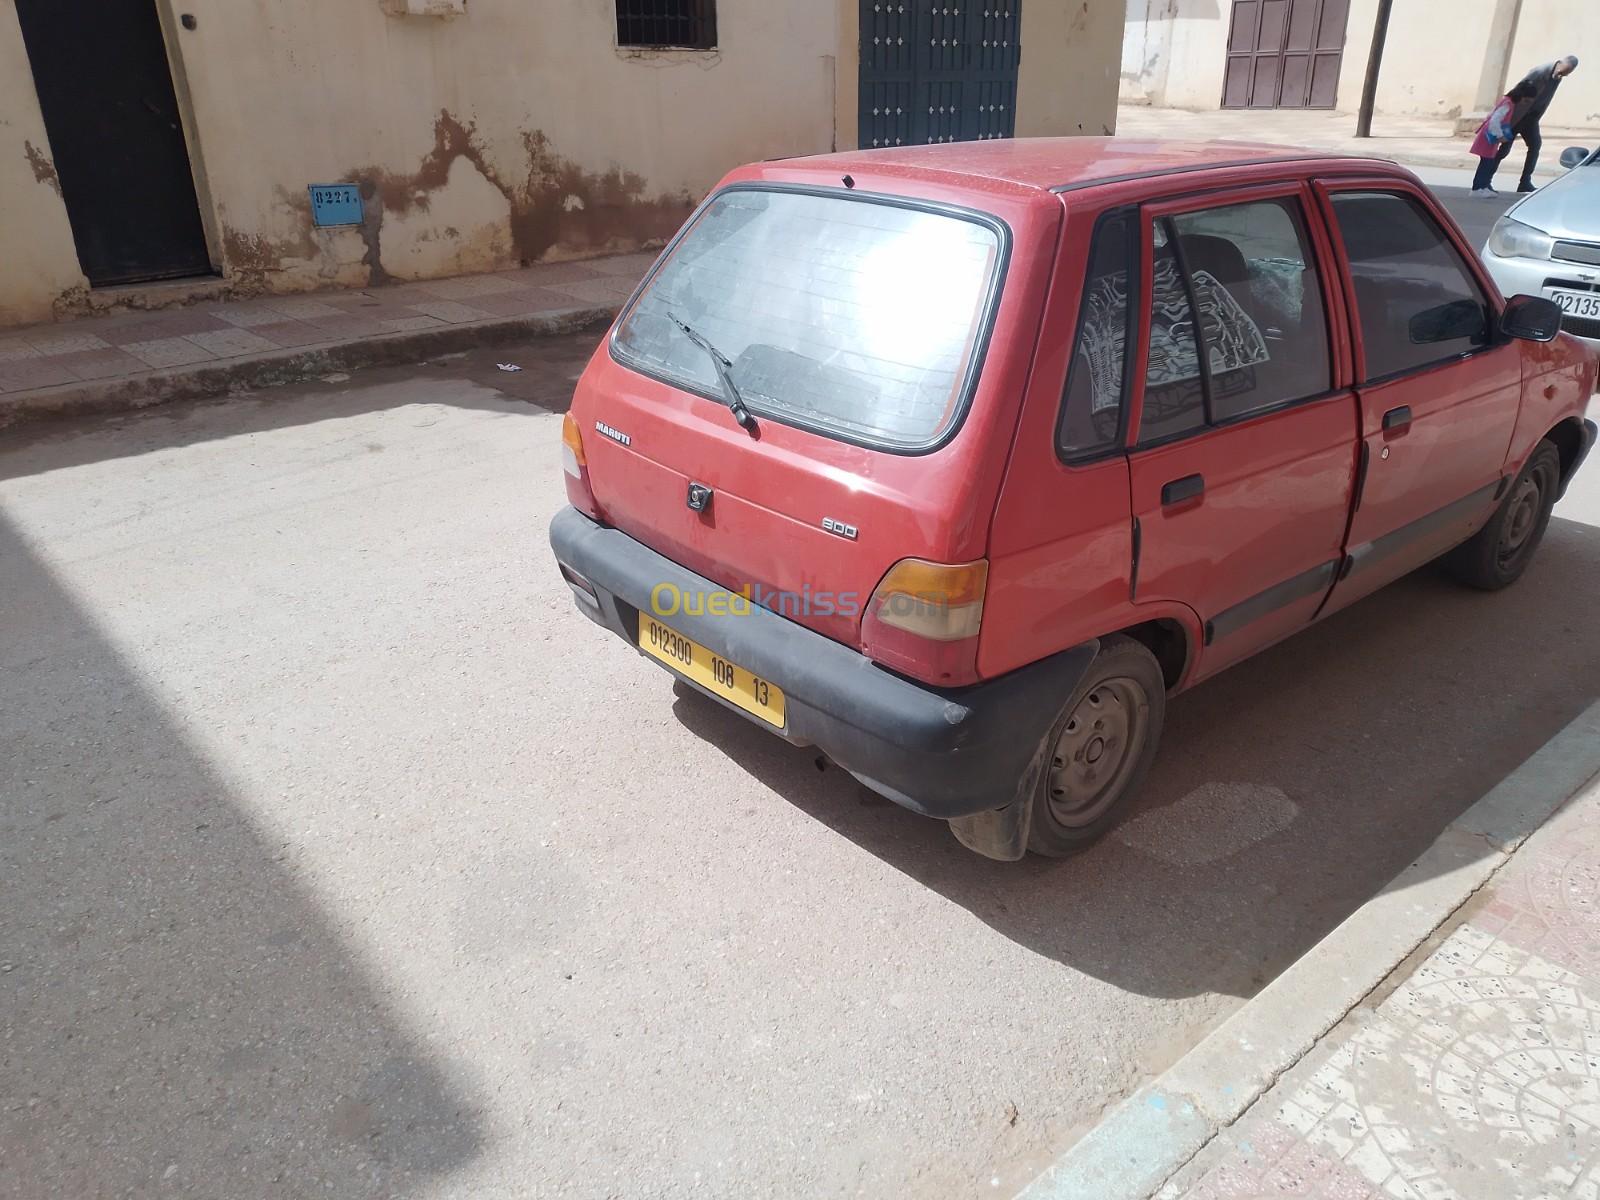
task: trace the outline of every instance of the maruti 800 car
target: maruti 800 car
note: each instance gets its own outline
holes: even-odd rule
[[[660,256],[581,376],[563,432],[567,506],[549,529],[554,553],[582,611],[693,687],[794,744],[815,747],[883,796],[949,825],[964,844],[997,860],[1075,852],[1111,828],[1156,753],[1167,699],[1440,556],[1466,584],[1495,590],[1518,579],[1536,550],[1555,502],[1595,441],[1583,409],[1596,384],[1596,354],[1559,330],[1561,312],[1545,297],[1501,297],[1457,227],[1416,177],[1391,163],[1253,146],[1080,138],[983,142],[848,153],[746,166],[725,177]]]

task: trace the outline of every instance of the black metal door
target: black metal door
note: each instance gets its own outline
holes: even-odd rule
[[[862,148],[1007,137],[1014,134],[1017,79],[1020,60],[1020,0],[860,0],[860,81],[858,143]]]
[[[153,0],[16,0],[18,15],[55,166],[83,270],[93,284],[104,285],[203,274],[211,269],[163,37]]]

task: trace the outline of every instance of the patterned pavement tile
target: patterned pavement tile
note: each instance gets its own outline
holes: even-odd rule
[[[446,323],[434,317],[420,314],[416,314],[409,316],[396,316],[379,319],[379,326],[386,332],[410,332],[442,326]]]
[[[411,302],[408,307],[420,313],[448,323],[463,323],[483,320],[491,315],[483,310],[456,301],[444,299],[426,299]]]
[[[1300,1196],[1344,1200],[1396,1197],[1406,1200],[1600,1199],[1600,799],[1570,806],[1521,849],[1485,893],[1480,904],[1374,1009],[1359,1008],[1191,1165],[1162,1195],[1190,1200],[1246,1200]]]
[[[65,353],[54,356],[61,364],[69,369],[80,379],[85,380],[106,378],[139,373],[150,369],[148,365],[139,359],[119,349],[107,348]]]
[[[263,306],[279,314],[281,319],[285,317],[298,320],[319,321],[324,318],[340,316],[342,310],[330,304],[317,300],[302,298],[277,298],[263,301]]]
[[[292,347],[322,343],[337,340],[338,335],[321,324],[280,320],[275,322],[256,325],[249,331],[282,347]]]
[[[472,299],[472,306],[493,315],[506,317],[575,308],[581,305],[572,297],[550,289],[540,288],[519,288],[513,291],[498,294],[477,296]]]
[[[41,355],[48,356],[69,354],[107,349],[111,344],[95,334],[52,327],[44,327],[24,333],[26,339]]]
[[[599,274],[591,264],[594,260],[583,262],[574,262],[536,265],[498,274],[494,277],[513,281],[517,286],[534,287],[546,287],[561,283],[571,283],[595,279]]]
[[[604,277],[577,282],[552,284],[552,289],[586,302],[598,304],[618,304],[628,299],[637,283],[637,279],[612,277]]]
[[[46,387],[79,381],[79,377],[57,356],[48,357],[36,356],[31,358],[0,359],[0,391],[14,392]]]
[[[180,336],[170,336],[147,341],[124,343],[120,348],[133,355],[149,366],[155,368],[189,364],[214,359],[214,355],[188,338]]]
[[[228,327],[224,321],[203,310],[176,310],[123,321],[108,320],[96,327],[97,333],[107,341],[118,346],[173,338]]]
[[[224,308],[210,310],[208,314],[227,324],[242,328],[253,328],[264,325],[280,323],[288,319],[283,312],[263,302],[247,302],[230,305]]]
[[[517,281],[498,275],[484,276],[467,276],[426,282],[419,285],[419,290],[439,299],[454,300],[466,300],[518,290],[522,285]]]
[[[621,255],[591,260],[592,267],[601,274],[627,277],[633,283],[637,283],[655,262],[658,255],[654,252],[637,254]]]
[[[268,351],[278,348],[274,343],[247,330],[235,328],[228,328],[188,335],[188,339],[218,357],[231,357]]]

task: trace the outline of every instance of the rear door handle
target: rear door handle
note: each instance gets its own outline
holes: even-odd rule
[[[1400,433],[1406,431],[1410,426],[1412,419],[1411,409],[1407,406],[1400,406],[1387,411],[1383,416],[1382,427],[1385,432],[1393,432]]]
[[[1164,484],[1161,494],[1161,503],[1165,506],[1171,506],[1203,495],[1205,488],[1203,476],[1199,474],[1193,474]]]

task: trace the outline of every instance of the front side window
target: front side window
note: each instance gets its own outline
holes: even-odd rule
[[[1343,192],[1332,195],[1333,206],[1348,256],[1365,352],[1367,380],[1379,379],[1451,358],[1485,345],[1491,336],[1487,300],[1437,221],[1412,198],[1395,193]]]
[[[1150,346],[1140,441],[1161,441],[1207,424],[1219,424],[1324,393],[1331,386],[1331,355],[1319,277],[1296,201],[1284,199],[1225,206],[1161,219],[1154,227]]]
[[[732,378],[751,411],[835,436],[904,452],[935,445],[956,424],[970,391],[982,333],[996,297],[1001,244],[998,230],[975,218],[846,196],[732,188],[713,199],[658,270],[619,327],[613,350],[624,365],[688,389],[719,397],[719,382],[712,360],[679,326],[685,323],[730,361]]]

